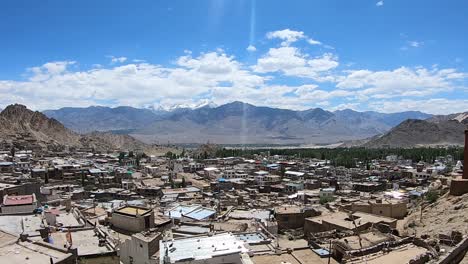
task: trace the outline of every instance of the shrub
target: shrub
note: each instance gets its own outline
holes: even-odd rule
[[[430,203],[432,203],[436,202],[439,197],[439,193],[438,192],[434,190],[431,190],[426,193],[426,200]]]

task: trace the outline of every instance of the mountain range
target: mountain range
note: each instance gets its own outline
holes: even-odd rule
[[[326,144],[349,140],[362,139],[385,133],[406,119],[426,119],[433,116],[422,112],[410,111],[396,113],[360,112],[348,109],[331,112],[320,108],[316,108],[300,111],[257,106],[241,102],[234,102],[219,106],[213,106],[209,104],[194,109],[190,108],[177,108],[170,111],[166,110],[143,109],[128,107],[120,107],[112,108],[106,107],[64,108],[44,111],[44,114],[61,122],[67,127],[79,133],[87,133],[91,131],[112,131],[116,133],[126,133],[145,142],[166,143],[204,143],[208,142],[223,144]]]

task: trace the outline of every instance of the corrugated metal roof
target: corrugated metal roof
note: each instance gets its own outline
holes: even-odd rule
[[[183,260],[198,260],[209,259],[218,256],[228,255],[248,252],[248,249],[244,246],[244,242],[240,240],[233,235],[228,233],[223,234],[219,234],[211,236],[201,236],[174,240],[166,242],[160,241],[160,258],[163,259],[166,251],[165,246],[166,244],[168,257],[172,263]]]

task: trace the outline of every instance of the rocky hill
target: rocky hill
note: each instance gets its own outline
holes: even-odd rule
[[[26,106],[16,104],[6,107],[0,114],[0,136],[4,139],[13,137],[19,134],[30,135],[31,138],[41,143],[46,143],[73,146],[79,146],[81,137],[75,133],[64,127],[61,123],[54,119],[46,117],[43,113],[29,110]]]
[[[95,131],[82,136],[80,142],[85,146],[93,146],[98,149],[109,150],[113,149],[130,150],[146,150],[149,146],[138,140],[128,135],[116,134],[111,133],[107,132],[97,132]]]
[[[387,133],[382,136],[373,139],[364,144],[365,147],[375,148],[382,147],[400,147],[404,148],[409,147],[425,146],[448,145],[463,145],[464,139],[464,131],[467,127],[468,123],[468,113],[460,113],[444,116],[435,116],[426,120],[417,120],[411,119],[404,121],[400,124],[392,129]]]
[[[122,149],[128,149],[145,148],[145,144],[127,135],[115,135],[108,133],[101,133],[97,132],[84,135],[77,134],[69,129],[53,118],[49,118],[43,113],[36,111],[32,111],[23,105],[16,104],[6,107],[0,114],[0,141],[13,142],[18,142],[19,140],[44,147],[52,145],[59,146],[66,146],[79,148],[83,147],[88,148],[93,148],[99,150]]]
[[[400,224],[400,232],[404,235],[427,235],[436,239],[439,234],[449,234],[453,231],[457,231],[463,234],[468,234],[468,221],[465,216],[468,212],[468,194],[460,196],[452,196],[447,193],[442,196],[434,203],[423,206],[422,219],[421,218],[421,208],[414,208],[404,220]]]

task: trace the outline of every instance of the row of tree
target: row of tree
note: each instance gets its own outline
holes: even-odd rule
[[[229,157],[233,156],[249,158],[253,158],[255,154],[268,153],[271,155],[279,155],[300,158],[314,158],[331,161],[332,165],[349,167],[355,167],[358,161],[368,161],[378,159],[384,159],[390,155],[395,155],[400,156],[404,159],[410,159],[416,162],[422,161],[431,163],[434,162],[437,157],[451,155],[454,160],[463,160],[463,148],[458,147],[440,148],[412,148],[408,149],[398,148],[392,148],[373,149],[356,147],[354,148],[341,148],[297,149],[231,149],[221,148],[216,153],[216,157]]]

